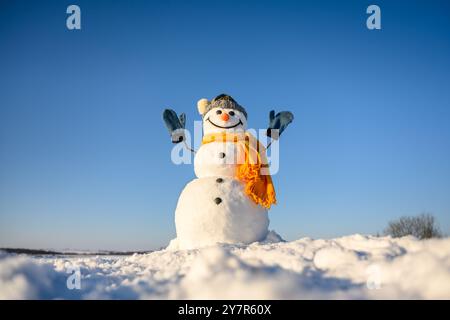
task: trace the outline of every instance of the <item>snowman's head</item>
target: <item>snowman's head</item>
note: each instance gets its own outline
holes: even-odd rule
[[[203,118],[203,131],[205,135],[207,134],[225,132],[232,133],[245,132],[247,125],[247,114],[244,108],[238,104],[232,97],[224,94],[222,94],[210,101],[203,99],[199,100],[198,105],[198,109]]]

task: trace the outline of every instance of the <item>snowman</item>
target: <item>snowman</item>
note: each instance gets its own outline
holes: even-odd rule
[[[197,177],[186,185],[179,197],[175,212],[176,238],[169,243],[168,250],[191,249],[222,243],[227,244],[249,244],[255,242],[282,239],[275,233],[268,230],[269,223],[268,210],[276,201],[275,190],[269,173],[265,147],[247,131],[247,111],[229,95],[222,94],[209,101],[203,98],[197,102],[198,110],[202,117],[203,137],[201,147],[195,152],[194,170]],[[184,132],[186,119],[184,113],[178,117],[174,110],[166,109],[162,116],[174,143],[186,142]],[[270,120],[267,135],[273,139],[277,139],[281,133],[294,118],[291,112],[281,112],[276,115],[272,110],[269,115]]]

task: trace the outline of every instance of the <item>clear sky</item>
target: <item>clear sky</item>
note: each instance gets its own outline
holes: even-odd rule
[[[185,184],[195,177],[192,165],[175,166],[170,159],[172,145],[161,118],[162,110],[168,106],[187,114],[188,129],[197,120],[196,101],[203,97],[211,98],[222,92],[230,94],[248,110],[250,128],[265,128],[270,109],[293,111],[296,119],[282,136],[280,170],[274,178],[279,203],[270,211],[271,227],[287,239],[329,237],[357,233],[372,234],[382,231],[390,219],[430,211],[437,217],[444,232],[450,234],[450,5],[447,1],[190,1],[4,1],[0,1],[0,247],[95,249],[153,249],[167,244],[175,235],[174,212],[178,196]],[[70,32],[66,27],[66,9],[69,4],[80,5],[82,30]],[[381,6],[382,29],[371,31],[366,28],[366,9],[371,3]]]

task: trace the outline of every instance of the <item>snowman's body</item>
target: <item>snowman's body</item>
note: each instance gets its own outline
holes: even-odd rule
[[[236,178],[237,163],[242,163],[244,156],[234,142],[210,142],[201,146],[195,156],[194,167],[197,178],[186,185],[179,198],[176,209],[175,218],[177,237],[169,245],[169,249],[189,249],[213,245],[219,243],[247,244],[257,241],[262,241],[267,237],[269,224],[268,213],[265,208],[251,200],[244,191],[245,185]],[[235,110],[231,111],[226,109],[214,108],[205,114],[203,118],[203,128],[204,134],[221,132],[228,132],[232,133],[245,132],[246,124],[246,118],[243,113]],[[228,114],[224,118],[224,113]]]
[[[226,163],[227,155],[233,156],[231,152],[236,151],[233,143],[225,144],[218,141],[201,146],[195,159],[195,172],[198,178],[187,184],[179,198],[175,214],[178,249],[188,249],[222,243],[249,243],[264,240],[267,235],[269,222],[267,210],[263,207],[253,202],[244,192],[244,184],[235,178],[236,164]]]

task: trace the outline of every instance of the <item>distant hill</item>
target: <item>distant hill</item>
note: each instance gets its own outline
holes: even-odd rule
[[[144,254],[152,252],[152,250],[146,251],[105,251],[91,252],[61,251],[44,250],[38,249],[13,248],[12,248],[0,248],[0,250],[9,253],[19,254],[36,255],[78,255],[82,256],[101,255],[109,256],[114,255],[119,255],[121,256],[137,254]]]

